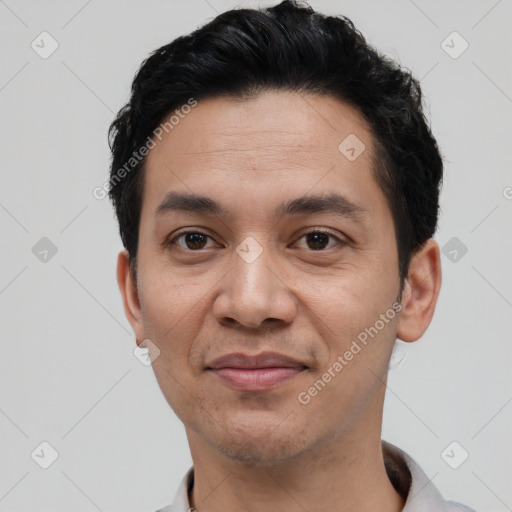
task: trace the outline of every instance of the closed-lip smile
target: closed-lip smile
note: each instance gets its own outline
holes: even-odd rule
[[[308,368],[305,364],[291,357],[274,352],[265,352],[260,354],[252,355],[241,353],[233,353],[222,356],[212,361],[206,368],[222,379],[227,384],[236,389],[248,391],[261,391],[275,387],[279,384],[292,378]]]

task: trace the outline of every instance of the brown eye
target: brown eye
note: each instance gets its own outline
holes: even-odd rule
[[[329,235],[319,232],[313,232],[315,233],[310,233],[306,235],[307,242],[310,244],[310,248],[316,250],[320,249],[324,249],[328,243],[329,239]]]
[[[304,238],[306,241],[306,248],[311,250],[318,251],[328,249],[331,247],[327,247],[332,239],[338,242],[333,245],[343,245],[343,241],[341,239],[329,232],[319,230],[315,230],[305,234],[300,239]]]
[[[193,250],[191,251],[197,250],[204,249],[207,241],[210,237],[203,233],[190,231],[182,233],[174,238],[169,242],[169,245],[177,245],[184,249]],[[175,243],[179,240],[183,240],[184,246],[183,244]]]

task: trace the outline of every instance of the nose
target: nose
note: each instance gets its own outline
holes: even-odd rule
[[[281,272],[280,267],[268,248],[263,248],[262,253],[253,261],[245,259],[237,253],[233,253],[233,261],[232,268],[221,282],[222,289],[217,296],[213,306],[213,312],[219,323],[225,326],[254,329],[271,327],[269,324],[284,325],[292,323],[297,311],[297,302],[292,289],[293,283],[288,282],[289,278]]]

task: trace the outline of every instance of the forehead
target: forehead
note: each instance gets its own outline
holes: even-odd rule
[[[355,109],[330,96],[300,95],[296,93],[276,91],[263,93],[249,100],[237,101],[221,97],[200,101],[158,140],[147,156],[143,201],[143,215],[150,207],[153,213],[168,192],[174,190],[206,196],[214,194],[220,202],[238,203],[241,208],[262,208],[283,200],[283,195],[303,196],[310,190],[318,194],[332,193],[335,189],[359,203],[365,198],[370,202],[371,196],[379,193],[373,175],[374,143],[366,122]]]
[[[162,141],[155,140],[158,147],[151,151],[148,160],[152,160],[161,156],[170,146],[174,152],[190,154],[214,158],[216,153],[231,153],[238,151],[279,150],[279,152],[288,151],[300,159],[302,155],[318,153],[315,149],[331,152],[333,144],[339,137],[353,133],[365,139],[369,136],[367,124],[355,109],[330,96],[305,95],[286,91],[268,91],[248,100],[235,100],[222,97],[200,100],[195,107],[191,108],[189,113],[180,117],[172,116],[175,124],[164,133]]]

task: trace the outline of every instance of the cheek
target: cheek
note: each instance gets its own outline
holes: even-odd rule
[[[146,337],[152,340],[161,350],[161,356],[169,361],[172,366],[178,366],[183,364],[190,348],[190,341],[194,339],[201,326],[201,320],[204,292],[203,286],[192,281],[180,282],[164,272],[149,272],[143,274],[145,279],[140,283],[139,293]]]
[[[310,380],[300,392],[303,402],[309,400],[306,410],[311,418],[325,418],[326,409],[334,422],[345,427],[356,419],[381,385],[387,372],[389,357],[392,349],[396,331],[396,311],[392,309],[393,297],[389,294],[379,293],[371,287],[364,288],[361,282],[359,286],[353,288],[346,286],[336,295],[325,301],[322,308],[318,307],[316,329],[321,333],[326,350],[320,365],[311,376]],[[381,315],[385,315],[386,321],[381,319]]]
[[[396,335],[396,312],[393,308],[398,289],[398,274],[386,269],[386,265],[376,256],[372,262],[346,273],[335,274],[321,286],[312,282],[305,282],[302,290],[305,309],[315,329],[321,336],[325,351],[316,378],[328,370],[339,357],[343,358],[343,370],[335,375],[343,373],[344,377],[335,380],[339,383],[342,379],[351,384],[350,392],[357,392],[357,387],[371,376],[370,370],[379,375],[386,369],[388,360]]]
[[[385,266],[376,261],[369,264],[361,265],[338,273],[334,273],[327,279],[319,283],[317,280],[308,280],[302,279],[303,284],[301,293],[304,302],[313,314],[324,322],[326,331],[332,336],[337,334],[352,335],[357,334],[358,330],[374,323],[382,313],[392,306],[398,291],[398,273],[395,277]]]
[[[169,276],[164,276],[162,272],[152,276],[146,273],[144,282],[140,286],[141,305],[146,337],[156,344],[160,352],[152,365],[159,386],[166,400],[178,417],[187,420],[187,412],[190,407],[190,396],[198,396],[195,390],[196,380],[195,369],[191,363],[191,352],[193,348],[193,342],[197,337],[201,328],[202,304],[201,299],[204,295],[204,290],[198,285],[177,283]]]

